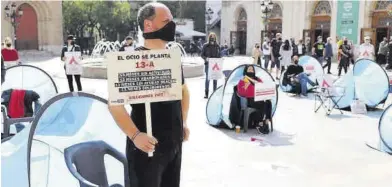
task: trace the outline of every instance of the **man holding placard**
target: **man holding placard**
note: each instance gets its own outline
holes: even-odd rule
[[[73,83],[73,76],[75,79],[75,81],[77,85],[78,91],[82,91],[82,87],[80,79],[83,70],[82,67],[81,62],[82,58],[81,54],[81,50],[79,46],[75,44],[73,35],[69,35],[67,38],[67,45],[63,46],[61,54],[61,59],[64,63],[65,61],[64,67],[66,74],[70,91],[71,92],[75,91],[74,90]]]
[[[211,73],[210,69],[213,70],[217,70],[222,68],[216,63],[212,63],[213,59],[220,58],[221,58],[219,45],[217,42],[215,33],[210,33],[209,35],[208,42],[204,44],[201,52],[201,56],[204,60],[206,77],[205,84],[205,94],[204,98],[208,98],[209,94],[210,73]],[[212,79],[213,81],[213,87],[214,91],[216,90],[217,86],[217,79]],[[220,60],[218,60],[213,61],[216,62]],[[212,77],[215,78],[217,77]]]
[[[180,187],[180,182],[182,147],[182,141],[187,140],[189,136],[189,132],[186,122],[189,105],[189,93],[182,74],[180,51],[170,50],[165,50],[168,41],[174,41],[175,31],[175,24],[170,10],[164,5],[160,3],[149,3],[140,8],[138,15],[138,23],[145,39],[143,47],[136,48],[135,52],[129,53],[111,53],[108,57],[109,108],[114,118],[119,126],[127,136],[127,156],[131,173],[131,182],[137,179],[138,187]],[[131,103],[132,110],[130,118],[124,107],[125,103]],[[152,157],[146,153],[155,153]]]

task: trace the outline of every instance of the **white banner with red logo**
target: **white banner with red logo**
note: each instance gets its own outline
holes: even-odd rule
[[[76,51],[74,52],[65,52],[64,55],[66,58],[65,62],[66,74],[69,75],[81,75],[83,71],[82,64],[82,60],[81,53],[80,51]]]
[[[255,94],[254,101],[261,101],[270,100],[274,98],[276,94],[276,87],[275,83],[271,81],[272,82],[263,82],[263,81],[255,84]]]
[[[178,100],[182,100],[181,55],[179,49],[172,49],[168,50],[155,50],[126,52],[115,52],[107,53],[107,71],[109,95],[109,105],[119,105],[157,102]]]
[[[223,66],[222,68],[223,63],[223,59],[221,58],[209,58],[208,61],[209,61],[208,68],[208,79],[211,80],[216,80],[220,79],[224,77],[223,72]]]
[[[311,63],[309,63],[305,65],[304,68],[304,72],[308,74],[314,74],[316,70],[315,69],[314,65]]]

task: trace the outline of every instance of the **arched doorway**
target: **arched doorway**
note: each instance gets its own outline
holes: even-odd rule
[[[271,38],[275,37],[276,33],[282,33],[282,9],[280,5],[275,3],[273,6],[273,8],[269,14],[268,16],[267,27],[267,32],[263,30],[261,32],[261,41],[263,42],[265,37],[268,36],[271,40]],[[262,12],[262,14],[265,14],[265,13]],[[262,15],[264,16],[266,15]]]
[[[363,37],[368,36],[372,37],[372,42],[374,46],[375,44],[376,55],[378,51],[378,46],[381,41],[382,41],[384,37],[390,38],[392,35],[392,1],[378,1],[373,4],[374,8],[371,15],[372,17],[371,28],[365,28],[361,29],[361,42],[363,42]]]
[[[307,39],[310,43],[308,44],[312,45],[316,40],[317,36],[322,36],[324,42],[330,36],[331,20],[331,7],[329,1],[321,0],[323,1],[320,1],[316,2],[313,12],[311,20],[311,28],[309,32],[307,33],[304,32],[305,43]],[[306,35],[311,38],[306,39]]]
[[[25,4],[20,5],[20,7],[23,11],[23,16],[18,20],[19,24],[16,30],[17,42],[17,46],[18,50],[38,50],[38,21],[36,12],[32,6],[27,3],[23,3]]]
[[[244,8],[241,8],[241,9],[238,16],[237,23],[237,46],[240,54],[242,55],[246,54],[246,50],[247,42],[246,44],[247,36],[247,16],[246,12]]]

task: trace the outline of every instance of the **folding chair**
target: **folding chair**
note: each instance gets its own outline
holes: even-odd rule
[[[328,78],[326,77],[328,76],[324,76],[323,79],[321,87],[317,88],[315,91],[315,109],[314,107],[315,114],[322,106],[326,112],[327,115],[330,115],[334,108],[339,110],[342,115],[343,113],[341,109],[340,109],[338,105],[340,100],[345,96],[345,87],[335,86],[333,86],[333,82],[332,79]],[[318,101],[319,105],[317,106]]]

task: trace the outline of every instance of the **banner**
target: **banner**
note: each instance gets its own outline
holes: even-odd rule
[[[359,5],[360,1],[349,1],[343,0],[341,1],[337,1],[338,6],[337,13],[337,31],[336,29],[337,36],[341,37],[345,36],[349,40],[353,41],[353,44],[359,44],[357,43],[358,35],[358,31],[359,9]]]
[[[309,63],[305,65],[304,68],[304,72],[307,74],[311,74],[311,75],[315,73],[315,68],[313,64]]]
[[[119,105],[156,102],[178,100],[182,100],[182,82],[181,59],[181,52],[177,49],[172,49],[170,50],[155,50],[127,52],[117,52],[107,53],[107,70],[109,97],[109,105]]]
[[[208,61],[209,61],[208,77],[209,80],[217,80],[223,78],[223,67],[222,69],[223,62],[222,64],[223,60],[222,58],[209,58]]]
[[[272,81],[268,81],[270,82],[259,82],[255,84],[255,94],[254,101],[259,101],[270,100],[274,98],[276,94],[276,86],[274,82]]]
[[[82,65],[81,61],[82,62],[81,52],[80,51],[77,51],[73,52],[65,52],[64,55],[66,58],[65,62],[66,74],[69,75],[81,75],[83,71]]]

